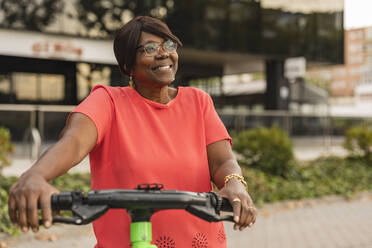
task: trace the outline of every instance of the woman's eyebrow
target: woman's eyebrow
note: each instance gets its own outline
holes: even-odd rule
[[[161,44],[162,42],[152,40],[148,40],[146,41],[142,44],[154,43]]]

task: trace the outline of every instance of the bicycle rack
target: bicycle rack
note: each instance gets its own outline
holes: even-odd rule
[[[28,154],[31,159],[34,160],[38,158],[40,156],[41,152],[41,144],[42,142],[40,132],[35,128],[27,128],[24,134],[23,141],[24,144],[28,143],[28,139],[30,138],[30,144],[31,146],[30,153]]]

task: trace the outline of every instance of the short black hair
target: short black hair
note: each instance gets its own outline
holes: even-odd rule
[[[167,25],[162,21],[158,19],[152,17],[146,16],[138,16],[133,19],[127,23],[117,31],[114,41],[114,51],[118,64],[121,73],[129,76],[132,69],[135,64],[136,60],[136,52],[141,35],[141,32],[145,32],[150,33],[156,35],[165,39],[170,39],[177,43],[180,46],[182,46],[182,42],[172,33]]]

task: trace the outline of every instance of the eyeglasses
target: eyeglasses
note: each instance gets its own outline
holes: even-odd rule
[[[166,40],[166,41],[162,43],[150,42],[143,45],[138,46],[137,49],[143,48],[144,51],[147,56],[154,56],[159,53],[160,46],[166,52],[171,53],[175,52],[177,49],[177,43],[171,40]]]

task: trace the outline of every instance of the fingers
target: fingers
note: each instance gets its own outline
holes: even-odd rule
[[[241,200],[241,198],[246,198],[244,197],[236,197],[231,200],[231,204],[233,208],[233,214],[235,223],[234,227],[234,231],[235,230],[239,229],[241,231],[247,227],[252,227],[256,220],[257,212],[257,211],[253,204],[249,199]]]
[[[26,197],[27,203],[27,218],[29,226],[31,227],[33,232],[37,232],[39,229],[38,213],[37,204],[37,199],[34,195],[30,195],[27,199]]]
[[[257,209],[253,206],[252,206],[248,207],[248,208],[250,212],[250,216],[252,217],[249,222],[248,226],[251,227],[253,226],[256,221],[257,213]]]
[[[12,222],[12,223],[16,224],[18,222],[17,219],[16,202],[12,189],[11,189],[9,193],[8,207],[8,211],[10,219]]]
[[[26,206],[27,202],[25,197],[23,196],[19,196],[17,200],[18,206],[18,224],[23,232],[25,233],[28,231],[27,214]]]
[[[239,230],[242,231],[248,224],[247,222],[250,216],[249,215],[247,209],[247,204],[244,200],[241,205],[242,205],[241,210],[240,216],[241,214],[240,220],[238,224],[239,226]]]
[[[44,181],[37,178],[28,180],[22,177],[19,182],[14,185],[9,192],[8,206],[9,208],[8,212],[11,220],[14,224],[19,226],[23,232],[27,232],[30,226],[35,233],[39,230],[39,226],[38,203],[39,203],[41,210],[43,221],[43,223],[47,228],[51,226],[52,220],[52,213],[51,209],[50,198],[52,194],[59,191]]]
[[[233,217],[235,222],[234,229],[235,230],[237,230],[238,226],[239,221],[240,223],[241,207],[241,200],[237,197],[230,201],[233,209]]]
[[[233,216],[235,224],[234,225],[234,230],[240,229],[241,231],[247,227],[252,227],[256,220],[257,210],[254,205],[252,200],[245,188],[240,182],[232,183],[236,181],[230,181],[232,182],[219,191],[219,195],[223,197],[228,198],[232,206],[233,210]]]
[[[48,228],[51,226],[52,220],[52,213],[50,200],[50,196],[45,196],[43,195],[40,199],[40,206],[42,211],[42,215],[43,223],[46,228]]]
[[[248,204],[243,208],[242,209],[242,213],[241,213],[243,221],[240,223],[241,225],[239,229],[241,231],[247,227],[252,227],[255,222],[257,213],[257,211],[255,207],[252,205]],[[243,210],[244,208],[244,212]]]
[[[246,203],[241,201],[240,198],[237,197],[232,200],[233,211],[234,215],[235,226],[234,224],[234,230],[240,229],[238,230],[243,230],[247,224],[247,217],[248,217],[246,209],[247,209]]]
[[[12,200],[13,201],[9,201],[9,205],[11,205],[12,210],[10,210],[11,214],[12,221],[19,226],[24,233],[28,232],[30,226],[35,233],[39,230],[38,215],[37,202],[37,198],[33,195],[23,196],[25,195],[21,195],[17,197],[16,201]]]

